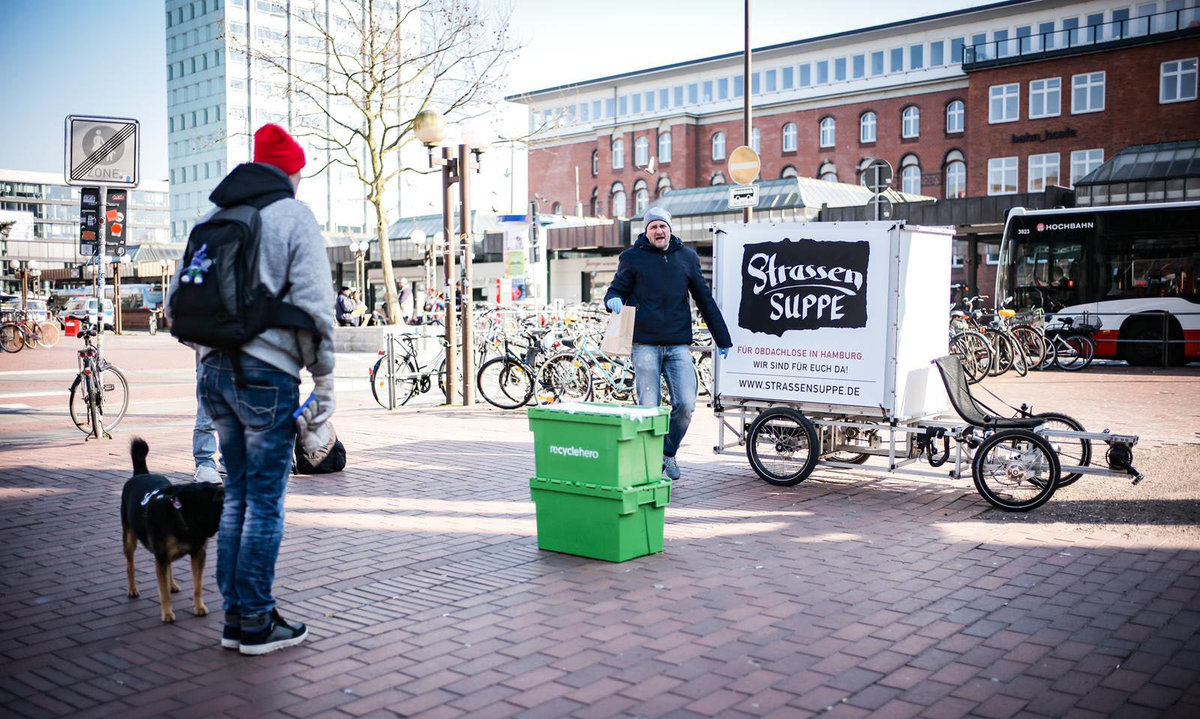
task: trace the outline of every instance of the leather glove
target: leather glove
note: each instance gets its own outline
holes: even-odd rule
[[[722,359],[727,359],[730,349],[731,348],[725,347],[723,348],[719,348],[718,351]]]
[[[332,372],[327,374],[313,377],[314,387],[312,394],[312,400],[303,411],[298,421],[302,418],[307,429],[314,432],[330,418],[335,411],[334,386],[334,377]]]
[[[620,297],[613,297],[606,302],[606,305],[609,310],[615,314],[620,314],[624,303]]]
[[[328,445],[331,438],[328,425],[324,423],[310,427],[305,417],[301,415],[296,421],[298,434],[303,451],[307,455],[313,455]]]

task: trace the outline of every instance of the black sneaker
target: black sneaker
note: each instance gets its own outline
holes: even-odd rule
[[[269,614],[245,615],[241,617],[239,652],[245,655],[259,655],[295,645],[304,640],[307,635],[307,627],[302,623],[291,623],[284,620],[277,610],[272,610]]]
[[[222,648],[234,650],[239,649],[240,645],[241,631],[241,618],[239,613],[235,612],[226,612],[221,644]]]

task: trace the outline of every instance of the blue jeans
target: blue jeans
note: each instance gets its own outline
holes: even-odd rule
[[[674,457],[686,433],[694,412],[697,395],[697,378],[689,346],[685,345],[659,346],[634,343],[632,349],[632,362],[634,366],[638,405],[659,406],[661,396],[660,377],[666,377],[671,403],[671,409],[668,433],[664,440],[664,456]]]
[[[216,470],[217,466],[215,458],[218,446],[218,437],[212,418],[205,409],[202,399],[201,368],[199,354],[197,352],[196,365],[196,385],[197,409],[193,432],[193,453],[195,467],[208,466]],[[225,466],[224,460],[222,456],[221,467]]]
[[[225,497],[218,538],[217,579],[226,612],[254,615],[271,611],[276,606],[272,591],[276,562],[284,526],[284,495],[291,468],[296,430],[292,414],[298,406],[299,379],[268,364],[243,354],[241,360],[244,386],[238,386],[228,356],[216,352],[203,359],[201,377],[202,402],[218,429],[222,454],[226,464]]]

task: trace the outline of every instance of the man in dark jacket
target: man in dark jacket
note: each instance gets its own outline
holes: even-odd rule
[[[617,273],[605,297],[606,307],[618,314],[625,304],[637,307],[632,354],[638,400],[640,405],[658,406],[660,402],[660,377],[666,377],[672,405],[668,435],[664,440],[663,472],[671,479],[678,479],[680,475],[675,456],[691,421],[697,395],[697,381],[690,350],[692,339],[692,315],[688,294],[694,299],[723,358],[732,344],[727,327],[701,271],[698,255],[672,234],[670,213],[654,207],[645,214],[645,229],[633,246],[620,255]]]

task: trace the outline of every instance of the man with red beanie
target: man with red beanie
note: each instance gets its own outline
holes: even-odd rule
[[[268,123],[254,134],[254,162],[238,165],[219,183],[209,198],[219,209],[248,205],[258,209],[260,219],[258,275],[262,287],[311,316],[316,332],[272,326],[244,344],[230,357],[227,352],[201,346],[200,393],[203,407],[216,425],[226,466],[225,497],[218,539],[217,581],[224,599],[225,621],[221,646],[255,656],[299,643],[308,635],[305,624],[286,621],[278,612],[272,590],[276,562],[283,532],[284,498],[297,432],[305,449],[321,449],[330,438],[325,424],[334,411],[333,293],[330,268],[320,228],[310,209],[294,197],[306,159],[301,146],[281,127]],[[312,397],[297,420],[292,417],[299,406],[300,368],[310,371],[314,385]],[[185,267],[171,285],[174,295]]]

